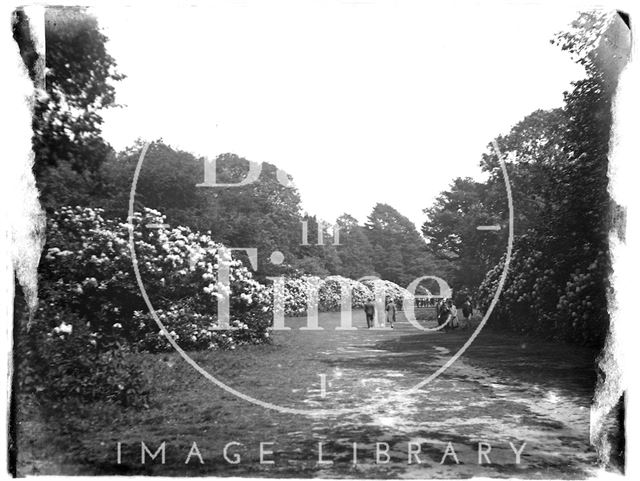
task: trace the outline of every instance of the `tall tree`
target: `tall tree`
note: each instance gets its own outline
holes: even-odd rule
[[[299,246],[301,224],[300,198],[295,186],[282,186],[277,177],[277,167],[263,162],[260,176],[256,181],[245,185],[230,187],[196,187],[204,181],[204,159],[196,157],[189,153],[172,148],[160,140],[150,143],[137,183],[136,198],[138,205],[157,209],[167,215],[167,220],[173,224],[181,224],[200,231],[210,231],[213,239],[230,247],[258,248],[258,276],[278,275],[291,269],[297,258],[302,257]],[[121,216],[125,215],[128,209],[129,195],[134,170],[143,144],[139,143],[106,163],[102,169],[105,187],[105,198],[102,203],[110,213]],[[217,157],[217,183],[237,184],[245,178],[249,170],[249,161],[233,154],[223,154]],[[270,263],[270,254],[275,251],[284,253],[284,263],[280,265]]]
[[[36,153],[36,173],[40,173],[45,166],[55,166],[62,162],[68,162],[78,171],[95,171],[104,160],[110,149],[101,136],[102,110],[115,105],[115,88],[112,83],[125,78],[115,71],[116,63],[106,50],[107,37],[100,31],[97,20],[81,7],[48,7],[45,12],[46,68],[45,82],[47,95],[36,103],[33,122],[34,132],[34,149]]]
[[[307,228],[306,245],[303,245],[303,240],[300,234],[301,228],[300,224],[296,233],[297,245],[293,248],[297,258],[293,263],[294,267],[303,273],[321,276],[339,274],[341,271],[341,259],[338,253],[338,246],[334,246],[334,240],[333,233],[329,231],[329,224],[312,215],[306,214],[301,219],[306,222]],[[322,229],[322,245],[317,244],[319,240],[318,235],[319,229]]]
[[[149,144],[137,181],[135,195],[136,205],[157,209],[166,214],[171,222],[195,227],[200,218],[196,214],[199,200],[196,185],[203,180],[203,159],[165,144],[161,139]],[[139,139],[130,147],[107,160],[101,167],[101,187],[93,196],[100,200],[101,207],[106,208],[107,214],[122,217],[128,214],[129,200],[135,169],[138,163],[144,143]]]
[[[373,265],[382,278],[392,281],[401,285],[406,286],[417,277],[425,275],[439,275],[433,270],[436,266],[432,255],[428,253],[426,244],[411,221],[389,205],[378,203],[373,209],[365,225],[367,236],[374,251]]]
[[[482,155],[480,166],[489,176],[486,182],[475,181],[470,178],[459,178],[454,180],[449,190],[441,193],[430,208],[424,209],[428,219],[421,228],[431,250],[437,253],[453,254],[456,271],[455,279],[457,287],[463,287],[473,290],[477,288],[487,272],[498,262],[507,245],[508,199],[501,165],[492,143],[488,145],[487,152]],[[519,235],[541,226],[550,227],[554,218],[563,207],[562,200],[565,193],[559,183],[561,168],[566,159],[564,135],[568,119],[562,108],[549,111],[535,111],[516,124],[508,133],[495,139],[508,171],[513,203],[515,235]],[[500,225],[503,229],[497,232],[476,230],[479,225]]]
[[[259,256],[259,276],[268,275],[276,275],[282,273],[294,262],[300,242],[301,217],[300,196],[294,185],[284,186],[278,181],[277,168],[273,164],[263,163],[261,173],[257,181],[238,187],[224,187],[198,188],[200,203],[201,230],[210,230],[213,236],[228,245],[235,247],[257,247]],[[249,161],[232,154],[223,154],[218,157],[219,182],[237,183],[245,178],[249,170]],[[286,259],[282,265],[272,264],[269,259],[273,251],[281,251]]]
[[[619,72],[630,52],[630,30],[619,14],[608,15],[601,12],[585,12],[573,23],[570,29],[557,35],[553,40],[585,67],[586,77],[573,83],[573,89],[565,94],[561,117],[546,116],[546,125],[533,136],[525,136],[516,140],[518,155],[515,171],[536,188],[542,196],[538,211],[522,209],[526,216],[527,231],[516,237],[511,265],[501,300],[495,312],[494,321],[516,330],[531,332],[600,347],[606,335],[609,319],[607,305],[608,281],[610,269],[608,238],[611,227],[611,213],[615,207],[608,193],[608,154],[612,117],[611,106]],[[488,302],[495,291],[504,260],[484,278],[480,291]],[[536,163],[550,169],[551,175],[539,175],[542,171],[527,170],[530,164],[522,153],[532,146],[540,153]],[[610,50],[612,42],[602,41],[608,30],[616,40],[615,51]],[[558,139],[559,149],[550,149],[546,138]]]
[[[348,214],[344,214],[337,219],[336,223],[340,230],[340,245],[336,248],[341,261],[341,269],[340,274],[346,277],[357,279],[364,276],[376,274],[373,262],[373,249],[368,239],[365,231],[363,227],[359,225],[356,219]]]
[[[94,176],[99,167],[111,153],[110,146],[101,138],[102,110],[115,106],[115,89],[113,84],[125,77],[116,72],[116,63],[106,50],[107,37],[100,31],[97,21],[84,7],[48,7],[45,11],[45,40],[46,46],[45,91],[39,94],[34,106],[33,125],[33,147],[35,154],[34,171],[45,205],[54,206],[65,202],[73,194],[60,187],[66,180],[77,188],[80,198],[90,196],[96,184]],[[21,50],[34,80],[36,79],[34,51],[21,45]],[[22,35],[17,38],[27,41],[29,36]]]

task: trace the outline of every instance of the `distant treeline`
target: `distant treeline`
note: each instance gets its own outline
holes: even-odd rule
[[[299,193],[295,187],[282,185],[276,178],[277,166],[264,163],[259,177],[255,182],[235,187],[197,187],[204,179],[204,160],[186,152],[174,149],[159,140],[150,144],[143,162],[135,191],[136,211],[146,206],[166,213],[168,223],[210,233],[214,239],[230,247],[256,247],[259,255],[257,277],[285,274],[340,275],[354,279],[366,276],[377,276],[404,286],[422,275],[445,276],[452,271],[448,261],[439,259],[432,253],[412,222],[389,205],[375,204],[365,224],[361,226],[354,217],[346,213],[335,220],[327,222],[302,211]],[[56,174],[67,188],[51,188],[47,203],[52,209],[60,205],[75,204],[104,208],[106,215],[125,219],[128,213],[129,199],[136,165],[143,145],[139,144],[126,151],[112,155],[90,177],[68,168],[65,172],[56,166]],[[217,159],[217,183],[238,183],[247,177],[250,162],[233,154],[222,154]],[[269,258],[274,250],[284,253],[284,262],[280,265],[270,263]],[[318,225],[323,229],[323,245],[318,245]],[[339,244],[334,245],[333,229],[339,229]],[[303,237],[303,221],[306,221],[307,236]]]

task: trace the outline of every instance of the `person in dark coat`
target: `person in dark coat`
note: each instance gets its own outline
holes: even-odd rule
[[[387,301],[385,309],[386,311],[386,319],[387,323],[389,323],[391,328],[394,328],[394,324],[396,321],[396,308],[395,304],[393,300],[389,298]]]
[[[374,302],[370,301],[369,301],[364,304],[364,310],[366,318],[367,326],[369,329],[373,327],[375,312],[375,306]]]
[[[449,317],[449,312],[443,299],[442,301],[439,301],[436,307],[436,311],[438,326],[440,326],[446,323]]]
[[[472,305],[469,299],[467,298],[463,304],[462,307],[462,312],[464,319],[464,326],[465,328],[469,326],[470,320],[471,315],[472,317],[473,310]]]

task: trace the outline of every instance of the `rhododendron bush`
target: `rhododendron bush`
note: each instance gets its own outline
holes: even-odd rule
[[[230,257],[228,251],[206,234],[194,232],[184,227],[168,228],[159,212],[149,209],[132,217],[135,258],[131,254],[129,224],[104,218],[100,209],[64,207],[50,217],[46,247],[41,266],[42,301],[40,309],[51,330],[65,328],[61,312],[71,311],[95,333],[106,339],[117,338],[141,349],[155,352],[172,349],[166,338],[168,334],[185,349],[232,349],[241,344],[253,344],[270,341],[267,330],[272,321],[274,283],[265,286],[254,279],[250,270],[239,261]],[[352,308],[361,308],[366,301],[374,299],[376,290],[400,304],[410,293],[392,282],[381,280],[356,281],[340,276],[332,276],[322,279],[312,275],[284,279],[284,305],[286,315],[304,315],[308,303],[322,311],[340,310],[344,288],[350,295]],[[218,299],[229,297],[231,330],[218,330]],[[143,285],[158,318],[167,329],[167,334],[160,329],[145,303],[133,269],[134,261],[138,267]],[[229,288],[218,278],[223,263],[229,266]]]
[[[360,282],[337,275],[327,277],[323,279],[316,276],[305,276],[284,279],[284,307],[286,315],[294,316],[305,315],[309,304],[313,306],[317,303],[318,311],[340,311],[344,292],[351,296],[351,308],[356,309],[362,308],[366,301],[374,301],[376,291],[383,300],[388,297],[400,306],[404,298],[412,298],[411,294],[405,289],[389,281],[377,279]],[[267,298],[272,299],[272,292]],[[270,286],[270,291],[273,291],[273,286]]]
[[[40,304],[30,324],[25,359],[31,360],[24,369],[23,381],[37,391],[59,399],[75,396],[83,400],[108,399],[128,405],[144,405],[148,396],[146,381],[133,356],[136,351],[160,352],[173,350],[169,337],[186,350],[235,349],[238,345],[270,342],[269,330],[273,317],[274,285],[283,283],[284,305],[287,316],[305,314],[309,305],[321,311],[339,311],[345,291],[353,309],[376,297],[389,297],[399,304],[409,293],[392,282],[378,280],[359,282],[341,276],[330,276],[325,279],[309,276],[285,279],[265,285],[255,280],[250,270],[208,235],[182,227],[169,228],[159,212],[148,209],[132,216],[130,224],[104,217],[101,209],[63,207],[48,218],[47,241],[40,265]],[[220,321],[225,318],[218,302],[227,300],[229,305],[228,328],[220,330]],[[134,265],[138,268],[141,281],[155,312],[150,312],[136,277]],[[160,329],[153,313],[167,330]],[[130,251],[132,241],[135,255]]]
[[[530,333],[545,337],[596,346],[603,342],[606,332],[606,292],[602,280],[607,278],[608,260],[604,251],[599,252],[594,260],[585,266],[573,268],[566,281],[557,259],[550,259],[544,255],[545,245],[528,235],[522,235],[516,241],[512,258],[501,297],[492,314],[491,325],[507,328],[523,333]],[[478,291],[479,298],[483,300],[481,308],[486,310],[498,287],[500,277],[504,269],[504,256],[498,265],[488,272]]]
[[[40,397],[44,396],[55,404],[69,410],[71,401],[89,402],[94,401],[108,401],[126,406],[143,407],[149,403],[150,386],[145,374],[141,369],[135,355],[127,345],[120,342],[117,332],[104,334],[93,331],[72,312],[64,311],[56,313],[44,306],[40,311],[40,319],[46,320],[49,313],[60,324],[51,330],[45,322],[37,322],[31,325],[28,332],[24,332],[25,326],[19,326],[24,331],[17,341],[16,349],[19,354],[18,379],[22,392],[34,392]]]
[[[129,224],[104,218],[100,209],[65,207],[53,213],[48,220],[47,242],[40,266],[40,304],[29,325],[20,327],[28,330],[18,348],[21,352],[20,381],[23,387],[59,402],[77,399],[83,402],[100,399],[136,406],[146,406],[149,391],[145,377],[133,356],[136,350],[157,352],[173,349],[164,333],[149,313],[135,276],[133,265],[137,265],[148,296],[167,332],[185,349],[235,349],[236,345],[268,342],[269,308],[266,288],[253,279],[250,272],[209,237],[182,227],[167,229],[160,227],[164,219],[158,212],[151,210],[135,214],[132,219],[135,259],[131,254]],[[218,301],[230,293],[230,330],[218,330]],[[228,266],[228,287],[217,279],[221,264]]]
[[[404,299],[413,300],[414,296],[406,289],[388,280],[376,279],[372,280],[364,280],[363,284],[370,289],[375,295],[379,292],[387,298],[390,298],[395,303],[397,307],[401,307]]]
[[[136,263],[149,300],[168,330],[185,333],[181,340],[186,343],[185,348],[228,347],[235,343],[260,342],[269,339],[265,335],[268,324],[268,293],[264,286],[253,279],[251,273],[240,261],[225,257],[225,251],[207,235],[193,232],[184,227],[170,228],[157,227],[165,221],[158,212],[148,209],[143,213],[135,213],[132,219]],[[113,332],[115,326],[123,339],[145,348],[154,345],[153,350],[159,350],[160,345],[170,347],[157,325],[148,314],[148,310],[135,277],[129,241],[129,226],[125,223],[103,218],[100,209],[66,207],[55,213],[50,220],[47,245],[42,264],[43,301],[54,310],[65,307],[75,312],[96,332]],[[212,330],[217,324],[218,298],[229,295],[231,318],[243,323],[226,332]],[[229,264],[229,293],[223,283],[218,281],[219,266],[224,261]],[[158,343],[149,342],[150,336],[157,336]],[[209,333],[203,338],[203,330]],[[235,339],[230,344],[229,336]]]

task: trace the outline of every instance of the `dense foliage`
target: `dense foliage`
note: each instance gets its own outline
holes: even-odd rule
[[[373,251],[372,262],[375,269],[382,278],[404,286],[408,285],[417,278],[426,275],[436,275],[440,277],[446,277],[447,269],[446,263],[438,260],[427,250],[427,245],[411,221],[389,205],[378,203],[373,209],[365,226],[365,231]]]
[[[27,334],[29,341],[24,349],[23,380],[25,386],[52,397],[76,397],[86,400],[102,397],[126,404],[144,403],[144,376],[131,361],[130,352],[140,350],[156,352],[172,349],[163,333],[148,313],[134,274],[127,224],[104,218],[100,209],[65,207],[52,213],[49,219],[47,242],[40,269],[41,303]],[[240,261],[229,258],[224,250],[207,235],[191,232],[188,228],[162,229],[148,228],[149,224],[162,223],[164,219],[157,211],[148,210],[133,216],[132,223],[137,264],[150,299],[167,331],[185,349],[232,349],[241,344],[255,344],[269,341],[268,327],[270,319],[266,288],[256,281]],[[230,297],[231,330],[217,330],[218,298],[226,295]],[[219,263],[228,262],[231,294],[218,279]]]
[[[103,210],[76,206],[59,208],[49,218],[47,242],[41,264],[41,304],[30,326],[31,343],[26,352],[27,359],[25,385],[51,396],[71,395],[86,400],[104,398],[127,404],[144,403],[145,396],[144,377],[130,361],[130,353],[138,351],[160,352],[173,349],[166,337],[172,337],[184,350],[235,349],[237,345],[269,342],[273,308],[273,285],[264,285],[254,279],[250,270],[207,234],[192,231],[185,227],[159,227],[166,219],[157,211],[149,209],[133,215],[131,225],[104,217]],[[340,309],[344,288],[349,292],[352,307],[359,308],[367,301],[373,299],[376,288],[400,304],[409,293],[389,281],[366,281],[362,283],[339,276],[326,277],[302,276],[284,279],[285,314],[292,315],[304,314],[309,307],[324,311]],[[218,299],[230,299],[230,329],[219,329]],[[138,267],[144,286],[155,312],[166,331],[160,328],[143,300],[133,267]],[[225,263],[229,271],[229,289],[219,277]],[[135,259],[129,246],[132,234]]]
[[[117,324],[128,341],[135,342],[146,335],[150,325],[138,321],[137,311],[148,311],[133,272],[133,262],[129,242],[129,228],[127,224],[103,218],[101,210],[77,207],[67,207],[53,213],[50,219],[48,240],[42,264],[43,301],[74,312],[98,333],[111,332]],[[268,304],[265,287],[252,278],[251,272],[238,260],[227,258],[225,250],[207,235],[191,231],[186,227],[168,228],[149,228],[149,224],[161,224],[164,219],[157,211],[147,210],[143,213],[135,213],[132,219],[136,262],[147,293],[154,308],[162,311],[161,317],[171,312],[181,312],[185,314],[180,323],[200,315],[199,328],[217,322],[218,297],[229,296],[231,320],[246,319],[245,314]],[[231,293],[218,281],[219,267],[224,262],[228,262]],[[253,329],[264,335],[266,325],[258,324]],[[220,333],[215,333],[210,342],[215,344]]]
[[[506,136],[499,136],[496,141],[506,162],[513,194],[515,221],[514,251],[503,295],[492,318],[493,325],[552,338],[596,346],[602,345],[608,328],[607,294],[610,265],[608,240],[613,204],[608,193],[608,161],[609,137],[612,124],[611,107],[616,79],[610,72],[606,75],[597,61],[596,41],[585,33],[597,25],[606,29],[611,19],[587,12],[574,22],[572,30],[558,35],[553,41],[573,54],[585,68],[585,78],[575,82],[571,91],[564,93],[564,107],[549,111],[536,111],[514,126]],[[426,211],[429,219],[422,228],[433,249],[453,251],[457,256],[457,284],[478,292],[478,302],[486,308],[493,296],[503,269],[506,229],[499,232],[478,232],[476,225],[498,224],[506,228],[508,211],[503,178],[496,151],[491,144],[480,165],[490,178],[485,182],[457,178],[450,191],[442,193],[434,206]]]
[[[329,276],[325,278],[314,276],[304,276],[295,278],[285,278],[284,287],[284,306],[286,315],[306,315],[309,306],[316,306],[320,312],[333,311],[340,311],[344,292],[351,298],[350,308],[361,309],[367,301],[375,301],[377,292],[383,302],[388,298],[400,306],[405,298],[411,299],[412,295],[405,289],[392,282],[378,279],[358,281],[340,276]],[[273,286],[269,291],[273,293]]]
[[[26,325],[19,326],[20,334],[16,347],[18,366],[18,379],[22,393],[29,392],[36,394],[41,402],[46,401],[57,407],[71,408],[70,403],[84,403],[90,401],[102,401],[113,402],[124,406],[143,407],[149,403],[150,387],[145,375],[136,362],[132,350],[120,341],[117,329],[107,333],[96,332],[72,312],[60,310],[51,304],[41,303],[34,321],[27,330]]]
[[[114,83],[125,77],[116,71],[116,61],[108,54],[105,44],[107,39],[101,31],[95,18],[86,12],[86,8],[50,7],[45,10],[46,67],[44,71],[44,91],[39,92],[34,106],[33,125],[33,148],[35,155],[34,170],[44,204],[49,209],[57,207],[73,196],[89,197],[99,183],[98,169],[112,153],[112,149],[101,136],[102,110],[116,106]],[[36,81],[35,61],[27,61],[32,77]],[[25,35],[20,43],[23,47],[31,42],[29,36]],[[61,181],[61,177],[72,182],[72,187]]]
[[[210,231],[213,238],[228,246],[252,246],[259,250],[259,262],[255,277],[264,282],[267,276],[282,275],[297,277],[303,275],[326,276],[339,275],[355,279],[372,274],[405,286],[422,274],[446,276],[447,266],[432,255],[412,222],[388,205],[379,204],[374,207],[366,225],[359,225],[356,219],[346,213],[336,220],[339,230],[339,245],[334,245],[333,231],[328,223],[314,216],[302,212],[299,193],[293,185],[284,186],[278,179],[278,169],[273,165],[262,162],[260,178],[249,184],[232,188],[195,187],[204,180],[204,160],[156,141],[151,143],[145,157],[136,187],[136,205],[158,209],[165,213],[169,222],[186,226],[194,230]],[[133,175],[143,144],[138,144],[104,163],[102,170],[102,191],[93,198],[94,205],[102,206],[110,216],[126,217]],[[222,183],[240,183],[249,173],[249,160],[230,154],[222,154],[216,160],[217,182]],[[283,253],[285,261],[282,265],[274,265],[267,260],[270,253],[277,250]],[[318,229],[322,229],[324,243],[318,246]],[[302,222],[306,222],[307,236],[302,238]]]

